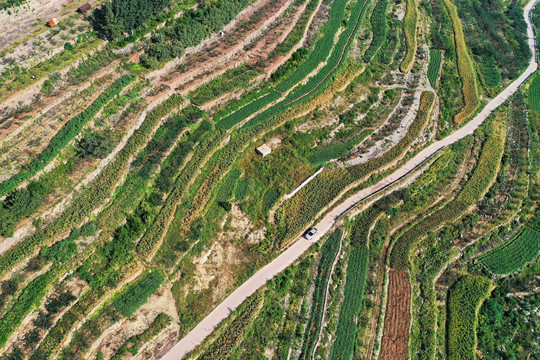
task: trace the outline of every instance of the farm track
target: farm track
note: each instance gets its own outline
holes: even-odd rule
[[[469,122],[461,128],[445,138],[430,145],[420,152],[401,167],[377,183],[354,194],[333,209],[320,221],[315,225],[319,230],[318,234],[310,241],[299,239],[280,255],[257,272],[234,291],[163,357],[164,360],[180,359],[184,357],[203,341],[224,319],[246,299],[271,279],[293,263],[316,242],[330,230],[344,212],[355,207],[360,202],[378,192],[396,183],[423,164],[427,160],[444,148],[473,133],[489,116],[496,109],[501,105],[535,72],[538,67],[536,60],[536,50],[533,30],[530,18],[531,11],[538,0],[531,0],[525,8],[524,15],[527,26],[528,43],[533,55],[527,68],[524,73],[497,96],[488,103],[482,111]]]
[[[408,359],[408,341],[410,322],[411,288],[407,272],[399,270],[391,269],[389,271],[388,300],[384,324],[384,332],[382,340],[380,359],[384,360],[404,360]]]

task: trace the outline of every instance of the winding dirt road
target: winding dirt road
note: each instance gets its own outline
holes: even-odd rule
[[[175,360],[183,358],[204,341],[221,322],[229,316],[231,312],[271,279],[295,262],[305,252],[328,232],[344,213],[361,201],[371,196],[381,190],[399,181],[416,169],[432,156],[442,149],[473,133],[488,117],[492,112],[506,101],[537,69],[535,40],[532,26],[529,15],[532,9],[539,0],[531,0],[524,9],[524,14],[527,25],[528,44],[533,55],[529,65],[523,74],[496,97],[489,102],[486,106],[477,116],[464,126],[449,136],[428,146],[400,168],[377,183],[357,192],[330,211],[320,222],[315,225],[320,231],[309,241],[302,238],[298,240],[270,263],[265,266],[234,291],[166,354],[162,358],[162,360]]]

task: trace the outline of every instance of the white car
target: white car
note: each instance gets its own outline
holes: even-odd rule
[[[318,231],[318,229],[316,228],[311,228],[304,234],[304,238],[308,240],[310,240]]]

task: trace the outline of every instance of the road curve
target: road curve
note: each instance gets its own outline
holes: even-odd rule
[[[520,86],[535,72],[538,67],[536,60],[536,48],[533,28],[530,19],[530,12],[539,0],[531,0],[524,9],[524,15],[527,26],[528,43],[533,55],[529,65],[522,75],[486,105],[484,109],[467,124],[447,137],[430,145],[423,150],[394,172],[375,184],[359,191],[345,200],[329,212],[320,222],[315,225],[320,231],[309,241],[301,238],[271,262],[261,269],[234,291],[194,328],[160,359],[164,360],[175,360],[182,359],[204,341],[221,322],[229,316],[231,312],[271,279],[295,262],[298,258],[327,233],[341,215],[357,203],[399,180],[422,164],[434,154],[443,148],[450,145],[471,134],[484,122],[491,113],[517,91]]]

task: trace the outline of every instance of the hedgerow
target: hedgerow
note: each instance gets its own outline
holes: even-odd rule
[[[435,97],[432,92],[424,92],[421,97],[419,110],[406,135],[393,147],[383,155],[375,159],[359,165],[326,171],[321,173],[299,191],[281,207],[276,211],[276,219],[279,226],[288,237],[292,237],[305,227],[318,213],[350,185],[364,178],[402,155],[423,129],[430,117]]]
[[[113,303],[116,308],[123,316],[128,317],[136,311],[139,307],[145,303],[148,299],[161,285],[164,281],[165,277],[162,271],[155,270],[145,274],[137,280],[129,285],[118,295],[114,298]]]
[[[344,299],[340,309],[335,339],[332,345],[329,359],[339,360],[352,358],[357,337],[357,330],[358,326],[357,321],[362,304],[366,284],[369,256],[369,248],[354,246],[351,248],[349,260],[347,265],[346,282],[344,289]]]
[[[476,359],[476,337],[477,317],[478,311],[482,303],[489,295],[493,283],[490,279],[480,276],[465,276],[457,281],[457,283],[450,289],[448,298],[447,327],[447,351],[449,359],[468,359],[472,360]]]
[[[134,75],[125,75],[116,81],[103,92],[91,105],[78,115],[67,122],[51,140],[48,145],[39,156],[39,157],[26,166],[22,171],[0,184],[0,195],[3,195],[11,191],[24,181],[32,177],[45,168],[75,136],[77,136],[85,125],[93,118],[104,105],[121,92],[123,88],[136,79]]]
[[[321,248],[321,257],[318,268],[315,282],[315,286],[308,323],[304,335],[304,339],[301,352],[299,359],[311,359],[313,353],[313,349],[318,339],[321,328],[325,302],[327,286],[331,273],[331,269],[338,252],[342,235],[342,231],[337,228],[331,235]]]
[[[478,261],[486,267],[490,271],[497,274],[511,274],[521,269],[528,263],[534,260],[538,255],[540,251],[540,232],[529,227],[526,227],[513,239],[509,242],[498,247],[486,254],[478,258]]]
[[[487,190],[497,173],[499,164],[503,153],[505,140],[505,132],[504,128],[500,122],[495,122],[488,138],[485,143],[477,165],[472,175],[460,192],[456,197],[442,208],[422,220],[397,238],[390,254],[390,266],[396,269],[405,270],[408,268],[409,258],[409,251],[415,242],[424,236],[429,232],[435,230],[443,224],[460,216],[471,206],[479,200]]]
[[[463,99],[465,104],[459,113],[455,116],[454,120],[456,124],[460,124],[474,114],[479,105],[480,101],[475,71],[473,62],[469,54],[465,38],[461,21],[458,15],[456,6],[449,0],[443,0],[450,16],[452,24],[457,58],[458,72],[462,82],[462,87]]]
[[[388,0],[381,0],[377,2],[377,3],[372,13],[371,18],[371,24],[373,35],[373,37],[369,47],[364,54],[364,59],[366,62],[370,62],[379,50],[386,39],[388,29],[387,18]]]
[[[48,226],[28,237],[14,247],[4,253],[0,258],[0,275],[5,273],[17,263],[29,255],[39,247],[64,233],[78,224],[84,219],[109,196],[116,183],[121,176],[131,157],[144,143],[159,121],[174,108],[180,106],[184,100],[178,95],[174,95],[152,110],[146,117],[144,121],[128,140],[126,144],[118,153],[112,162],[93,180],[88,188],[83,191],[61,215]]]
[[[403,20],[403,29],[405,34],[407,46],[407,51],[405,56],[403,60],[400,65],[400,71],[407,74],[413,65],[416,54],[417,48],[417,30],[418,10],[418,6],[416,0],[407,0],[406,12],[405,16]]]

